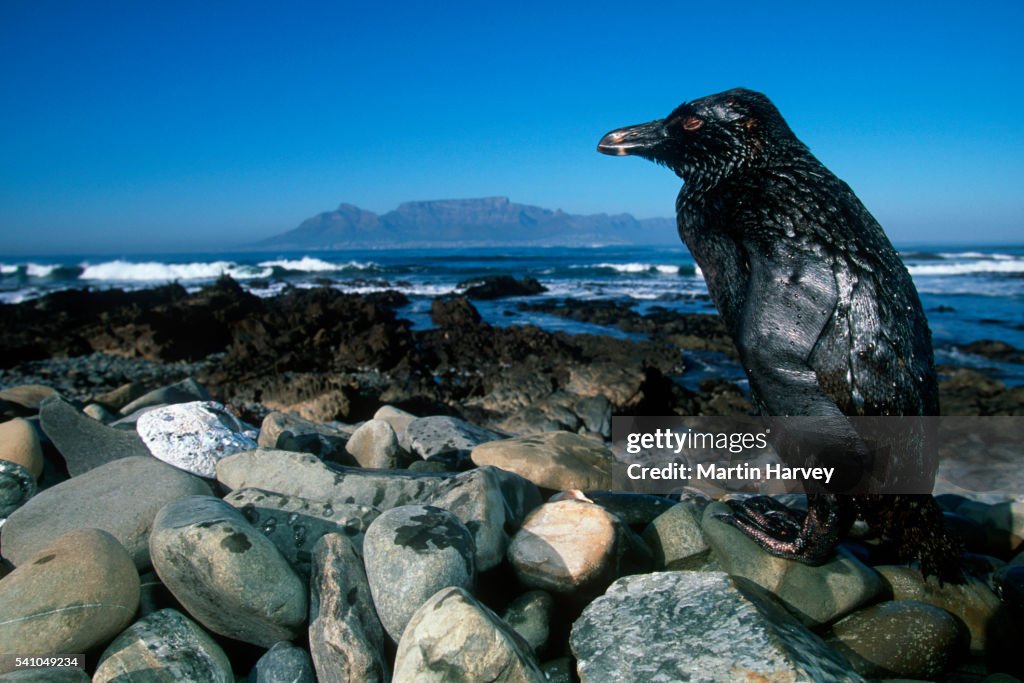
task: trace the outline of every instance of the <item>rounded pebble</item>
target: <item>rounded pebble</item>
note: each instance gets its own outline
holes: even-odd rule
[[[463,523],[452,513],[432,506],[409,505],[394,508],[383,513],[372,522],[365,535],[363,547],[368,584],[381,622],[388,634],[397,642],[413,613],[432,595],[446,586],[471,588],[475,580],[474,546],[473,537]]]
[[[29,421],[22,418],[16,418],[0,423],[0,460],[4,460],[19,464],[30,472],[33,478],[38,479],[43,470],[43,453],[38,433]]]

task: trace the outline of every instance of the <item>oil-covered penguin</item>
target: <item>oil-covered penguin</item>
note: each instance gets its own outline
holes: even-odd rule
[[[893,463],[879,463],[845,416],[938,416],[938,395],[929,328],[913,281],[881,227],[849,187],[812,155],[765,95],[747,89],[736,89],[683,103],[663,119],[611,131],[601,139],[597,151],[612,155],[635,155],[666,166],[685,181],[676,201],[678,230],[705,277],[712,298],[732,336],[750,382],[752,397],[761,414],[772,416],[811,416],[822,419],[815,446],[819,462],[835,465],[851,482],[882,470],[932,482],[936,465],[934,451],[913,437],[887,456]],[[733,504],[728,519],[772,554],[815,564],[824,562],[858,516],[893,544],[903,561],[919,561],[922,572],[952,581],[960,577],[957,548],[944,531],[941,512],[930,495],[878,495],[877,488],[848,495],[825,489],[809,495],[807,514],[789,510],[764,497]]]

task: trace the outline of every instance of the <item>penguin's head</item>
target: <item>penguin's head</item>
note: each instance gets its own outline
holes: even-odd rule
[[[772,151],[782,144],[799,143],[777,109],[765,95],[751,90],[738,88],[681,104],[663,119],[617,129],[606,134],[600,141],[597,148],[600,153],[619,156],[635,155],[666,166],[687,182],[701,180],[716,181],[739,169],[753,165],[770,158]]]

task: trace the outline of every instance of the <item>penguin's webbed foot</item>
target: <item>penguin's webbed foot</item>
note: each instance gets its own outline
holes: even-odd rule
[[[721,514],[716,516],[741,530],[767,552],[778,557],[795,560],[812,565],[820,565],[830,557],[838,541],[841,531],[839,508],[834,496],[825,494],[809,497],[807,513],[790,509],[771,498],[761,496],[741,501],[728,501],[732,514]]]

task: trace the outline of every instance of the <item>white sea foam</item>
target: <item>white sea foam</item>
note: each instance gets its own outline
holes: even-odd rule
[[[15,274],[18,270],[19,267],[16,265],[0,264],[0,274],[6,275]]]
[[[225,274],[237,279],[250,279],[270,276],[273,272],[271,267],[256,267],[240,265],[227,261],[169,264],[157,262],[144,262],[136,263],[120,260],[94,264],[82,263],[83,271],[79,278],[85,280],[149,282],[166,282],[180,280],[194,280],[213,279]]]
[[[679,273],[679,265],[668,265],[637,263],[633,263],[618,264],[612,263],[601,263],[590,266],[572,266],[575,268],[605,268],[614,270],[621,273],[641,273],[653,271],[663,274],[675,275]]]
[[[377,264],[373,262],[366,262],[350,261],[341,264],[328,262],[314,257],[305,256],[300,259],[280,259],[260,262],[258,266],[269,267],[277,267],[291,271],[304,272],[324,272],[346,270],[364,270],[376,268]]]
[[[455,293],[456,289],[454,285],[430,284],[391,285],[385,286],[371,285],[347,286],[342,283],[335,287],[347,293],[358,294],[367,294],[391,290],[400,292],[409,296],[417,296],[432,297],[443,296]]]
[[[313,257],[305,256],[300,259],[296,260],[283,259],[264,261],[257,264],[262,267],[279,267],[287,270],[307,272],[322,272],[339,270],[342,266],[334,264]]]
[[[974,259],[978,259],[1013,260],[1016,258],[1012,255],[999,253],[986,253],[975,251],[967,251],[965,252],[945,252],[937,254],[941,257],[947,259],[958,259],[963,258]]]
[[[33,263],[28,263],[26,266],[26,274],[30,277],[44,278],[49,276],[60,266],[56,265],[52,265],[48,264],[44,265]]]
[[[928,276],[955,275],[963,275],[983,273],[1013,273],[1024,272],[1024,260],[1003,260],[988,259],[961,263],[931,264],[918,264],[907,266],[911,275]]]

